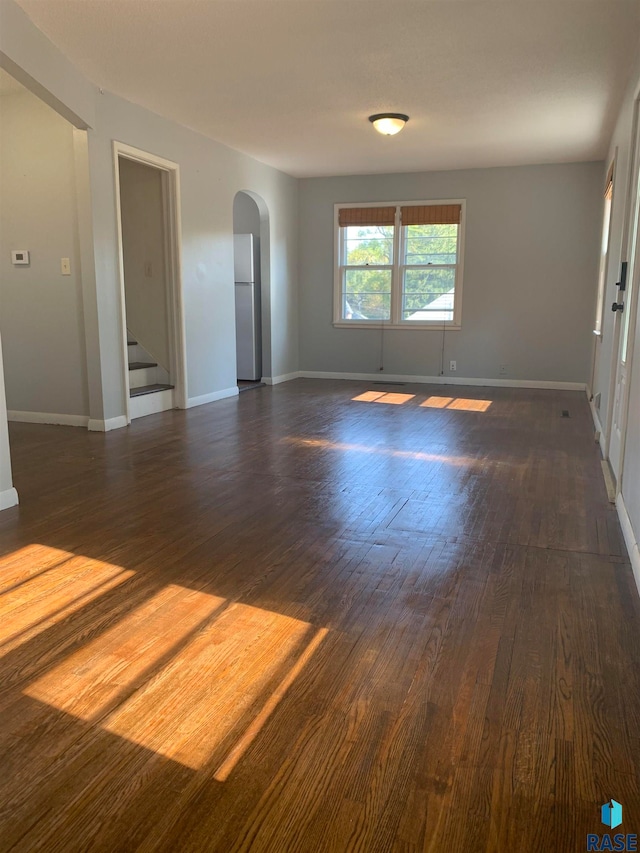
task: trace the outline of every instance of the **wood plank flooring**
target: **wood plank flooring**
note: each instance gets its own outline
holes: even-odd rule
[[[0,851],[270,851],[274,853],[520,851],[561,853],[586,849],[586,833],[600,833],[599,807],[612,797],[624,805],[624,832],[640,832],[640,603],[614,510],[608,502],[586,398],[578,392],[373,384],[299,380],[199,408],[150,416],[107,435],[66,427],[11,424],[11,447],[21,505],[0,515]]]

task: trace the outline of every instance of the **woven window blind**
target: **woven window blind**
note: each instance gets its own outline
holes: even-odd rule
[[[443,224],[459,224],[461,220],[461,204],[444,204],[442,205],[404,206],[401,209],[403,226],[414,225]]]
[[[351,208],[339,208],[339,227],[356,226],[375,226],[394,225],[395,221],[395,207],[366,207],[358,208],[355,207]]]

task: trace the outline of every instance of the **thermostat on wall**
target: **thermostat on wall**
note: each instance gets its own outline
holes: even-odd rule
[[[29,252],[28,250],[14,250],[11,252],[12,260],[13,265],[27,265],[30,263]]]

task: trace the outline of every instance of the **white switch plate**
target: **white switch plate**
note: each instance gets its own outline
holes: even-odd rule
[[[30,262],[30,254],[28,250],[12,250],[11,254],[12,260],[12,264],[17,265],[28,265]]]
[[[70,262],[70,258],[61,258],[61,275],[71,275]]]

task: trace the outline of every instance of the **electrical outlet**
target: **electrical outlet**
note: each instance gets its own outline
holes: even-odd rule
[[[508,365],[504,364],[501,364],[499,369],[500,375],[506,375],[508,371]]]
[[[450,372],[456,372],[457,370],[457,364],[456,360],[450,360]]]

